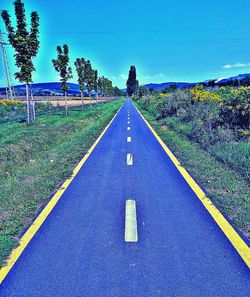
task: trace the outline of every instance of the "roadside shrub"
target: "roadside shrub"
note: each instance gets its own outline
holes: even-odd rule
[[[209,90],[205,90],[203,86],[199,85],[190,90],[191,93],[194,101],[205,102],[210,102],[208,101],[216,102],[218,103],[222,101],[222,99],[220,95],[214,92]]]
[[[224,97],[223,103],[221,107],[220,115],[223,122],[225,124],[235,129],[236,128],[248,129],[250,125],[250,90],[246,88],[241,88],[234,90],[231,88],[229,88],[227,93]],[[223,92],[223,90],[220,91]]]

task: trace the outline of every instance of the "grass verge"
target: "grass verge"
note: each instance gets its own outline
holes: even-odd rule
[[[232,224],[238,228],[249,240],[250,238],[250,189],[246,179],[242,175],[223,163],[216,159],[211,153],[200,148],[199,145],[191,141],[176,130],[171,129],[166,125],[166,121],[157,121],[151,113],[142,109],[138,103],[135,103],[145,117],[153,127],[157,133],[176,156],[183,165],[203,188],[206,190],[207,195],[220,210],[231,220]]]
[[[40,208],[47,202],[48,198],[57,188],[60,183],[69,177],[76,164],[89,149],[103,129],[108,123],[120,107],[124,101],[120,100],[109,103],[102,104],[87,108],[82,112],[70,112],[69,116],[57,115],[43,116],[39,117],[36,123],[30,126],[23,123],[12,123],[0,125],[0,227],[0,266],[3,265],[4,261],[18,241],[20,233],[31,224],[32,220]]]

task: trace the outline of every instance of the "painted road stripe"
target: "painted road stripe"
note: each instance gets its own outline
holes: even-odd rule
[[[129,131],[132,129],[129,127],[126,129]]]
[[[128,153],[127,156],[127,164],[128,166],[132,166],[133,164],[133,158],[132,154]]]
[[[132,140],[132,138],[131,137],[127,137],[127,142],[131,142]]]
[[[136,204],[135,200],[132,200],[130,199],[126,201],[126,205],[125,222],[125,242],[137,242],[138,240],[137,222],[136,211]]]
[[[231,225],[227,220],[206,195],[200,187],[196,182],[189,174],[170,150],[158,135],[152,127],[137,108],[136,108],[139,113],[147,125],[162,147],[179,171],[196,195],[213,218],[223,232],[229,240],[241,257],[248,267],[250,268],[250,248]]]
[[[67,179],[50,200],[43,210],[39,215],[20,240],[19,245],[16,249],[13,250],[10,256],[7,261],[6,265],[0,269],[0,284],[1,284],[14,265],[25,249],[31,240],[37,232],[46,219],[60,199],[67,188],[71,183],[75,177],[89,157],[92,152],[100,141],[120,111],[123,105],[121,107],[113,118],[103,131],[89,150],[75,168],[70,178]]]
[[[127,124],[130,124],[130,121],[128,121]]]

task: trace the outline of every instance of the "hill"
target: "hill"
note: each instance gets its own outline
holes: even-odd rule
[[[156,91],[159,91],[172,86],[175,86],[180,89],[192,87],[196,85],[197,83],[178,82],[165,82],[167,83],[162,83],[156,84],[152,83],[148,84],[145,85],[148,90],[153,89]]]
[[[189,88],[201,83],[207,86],[211,87],[233,85],[231,86],[246,85],[250,85],[250,74],[241,74],[232,77],[224,78],[220,78],[208,80],[201,82],[192,83],[186,82],[175,82],[153,83],[147,84],[145,85],[148,90],[153,89],[156,91],[160,91],[171,86],[175,86],[180,89]],[[34,95],[43,96],[63,95],[59,82],[50,82],[46,83],[36,83],[32,84],[32,91]],[[68,83],[70,89],[67,91],[68,95],[80,95],[79,85],[74,83]],[[15,93],[20,96],[25,96],[25,84],[15,86]],[[6,91],[6,88],[0,88],[0,95],[5,95]],[[122,91],[126,91],[126,89],[122,89]]]
[[[31,85],[32,94],[41,96],[46,95],[63,95],[63,93],[61,89],[60,83],[56,82],[51,82],[47,83],[35,83]],[[66,92],[70,95],[80,95],[80,92],[79,85],[74,83],[68,83],[70,89]],[[25,85],[18,85],[14,87],[15,91],[16,94],[20,96],[25,94]],[[6,91],[5,88],[0,88],[0,95],[4,95]]]

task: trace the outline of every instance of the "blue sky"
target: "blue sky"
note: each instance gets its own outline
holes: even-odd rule
[[[136,65],[140,83],[175,81],[200,81],[211,78],[229,77],[238,73],[250,73],[250,0],[212,0],[208,1],[192,0],[154,0],[128,0],[124,1],[98,0],[85,1],[79,0],[24,0],[28,14],[33,10],[39,11],[41,21],[40,35],[41,47],[35,62],[37,71],[34,75],[34,82],[58,81],[58,75],[52,67],[51,61],[56,55],[55,49],[58,44],[68,43],[70,49],[71,65],[76,57],[84,57],[91,60],[94,67],[98,69],[100,74],[109,77],[116,86],[124,87],[130,65]],[[1,0],[0,9],[7,9],[13,13],[13,0]],[[15,71],[13,52],[10,47],[7,47],[11,72]],[[1,59],[0,68],[0,85],[4,85],[2,63]],[[5,31],[2,20],[0,20],[0,28]],[[76,81],[76,74],[72,82]]]

